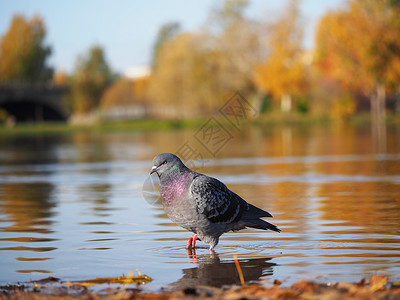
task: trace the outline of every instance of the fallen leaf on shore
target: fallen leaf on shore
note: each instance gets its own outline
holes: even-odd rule
[[[144,284],[152,281],[152,279],[146,275],[141,275],[137,276],[124,276],[105,278],[97,278],[89,280],[77,281],[72,281],[70,284],[73,286],[83,286],[87,287],[95,285],[104,284],[120,284],[124,285],[135,284]]]
[[[374,292],[380,290],[384,288],[388,281],[388,276],[374,275],[373,275],[371,279],[370,286],[370,291]]]

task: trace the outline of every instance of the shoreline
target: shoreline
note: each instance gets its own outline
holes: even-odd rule
[[[9,127],[0,123],[0,136],[19,134],[42,133],[70,133],[78,131],[124,131],[135,130],[137,131],[179,129],[188,129],[200,127],[210,118],[186,119],[169,120],[167,119],[155,119],[149,118],[147,119],[141,119],[118,121],[102,121],[91,124],[87,124],[77,125],[79,124],[45,122],[41,123],[22,123]],[[318,117],[314,116],[300,115],[287,116],[274,114],[272,115],[265,115],[253,120],[244,120],[241,126],[268,126],[272,127],[277,126],[330,126],[351,125],[356,127],[367,126],[372,126],[371,119],[369,114],[359,114],[345,120],[338,120],[322,116]],[[387,117],[386,126],[398,126],[400,123],[400,116],[393,115]],[[218,121],[225,126],[233,126],[230,122],[219,115]]]
[[[71,282],[63,282],[56,278],[50,277],[40,280],[22,284],[0,286],[0,299],[16,299],[212,299],[315,299],[400,299],[400,282],[389,282],[387,276],[375,275],[369,280],[363,279],[358,283],[342,282],[329,284],[300,280],[289,286],[284,286],[278,279],[273,282],[264,281],[242,285],[226,286],[218,288],[207,286],[198,286],[177,290],[173,290],[166,287],[156,292],[147,290],[145,284],[150,278],[145,275],[111,278],[106,282],[99,278],[87,281]],[[105,288],[95,290],[91,288],[96,284],[96,280]]]

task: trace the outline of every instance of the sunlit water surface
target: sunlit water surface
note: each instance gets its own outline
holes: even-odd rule
[[[358,281],[376,273],[388,275],[391,280],[400,281],[400,128],[388,128],[385,145],[374,145],[374,138],[368,128],[330,127],[309,128],[279,127],[269,129],[257,127],[234,131],[230,140],[221,147],[199,143],[199,139],[195,139],[196,130],[140,132],[95,132],[85,131],[67,134],[23,135],[0,137],[0,284],[22,282],[52,276],[67,280],[81,280],[99,277],[114,277],[138,270],[154,279],[146,288],[155,289],[169,285],[177,288],[202,284],[219,286],[239,282],[232,256],[237,255],[244,272],[245,280],[283,281],[288,284],[300,279],[307,279],[325,282],[344,281]],[[161,209],[143,198],[143,185],[149,178],[152,157],[161,152],[181,152],[189,146],[193,149],[192,158],[203,158],[192,163],[199,171],[217,177],[246,200],[272,213],[275,217],[270,221],[282,229],[281,234],[250,229],[239,232],[223,234],[214,254],[210,254],[206,245],[200,242],[196,253],[187,253],[185,245],[190,233],[171,223]]]

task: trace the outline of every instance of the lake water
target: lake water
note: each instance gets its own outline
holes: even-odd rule
[[[138,270],[154,279],[145,288],[156,290],[164,286],[181,287],[201,284],[216,285],[240,283],[232,258],[236,254],[244,271],[245,280],[273,281],[277,279],[289,284],[300,279],[314,280],[319,282],[358,281],[376,274],[388,275],[391,281],[400,281],[400,127],[388,127],[383,141],[375,138],[369,127],[340,126],[260,126],[237,129],[228,127],[229,138],[209,139],[196,128],[189,130],[168,130],[133,132],[84,130],[65,134],[51,134],[9,135],[0,137],[0,284],[23,282],[52,276],[67,280],[83,280],[98,277],[117,277]],[[189,162],[196,170],[218,178],[249,202],[272,213],[275,218],[270,220],[282,229],[281,233],[251,229],[223,235],[213,255],[209,253],[207,245],[200,242],[196,253],[188,253],[185,246],[190,233],[171,223],[160,207],[145,200],[143,186],[148,181],[153,157],[160,152],[178,152],[185,155]]]

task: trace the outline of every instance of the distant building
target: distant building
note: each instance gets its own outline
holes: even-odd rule
[[[130,79],[135,80],[145,77],[150,76],[151,72],[151,70],[150,66],[146,65],[141,65],[143,66],[139,66],[131,67],[129,68],[125,71],[124,76]]]

